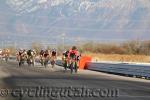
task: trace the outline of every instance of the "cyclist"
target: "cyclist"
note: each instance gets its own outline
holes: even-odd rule
[[[43,67],[44,64],[44,55],[45,51],[42,49],[40,52],[40,62]]]
[[[34,67],[35,58],[36,54],[35,50],[30,49],[30,50],[27,51],[27,62],[30,67],[31,63]]]
[[[56,58],[57,58],[57,54],[56,49],[52,49],[51,52],[51,63],[52,67],[54,67]]]
[[[8,49],[4,49],[4,56],[6,63],[8,61],[10,54],[10,50]]]
[[[23,63],[24,65],[24,63],[27,58],[27,53],[25,49],[20,49],[17,54],[17,59],[19,63],[19,65],[20,67]]]
[[[42,57],[44,53],[44,50],[41,50],[40,53],[40,57]]]
[[[43,63],[46,68],[47,66],[49,61],[50,55],[50,54],[49,50],[46,50],[43,55]]]
[[[68,49],[67,51],[63,52],[62,61],[63,65],[65,70],[67,70],[68,65],[69,61],[68,57],[69,51]]]
[[[45,50],[43,54],[43,57],[46,58],[50,56],[49,51],[50,50]]]
[[[56,58],[57,56],[57,54],[56,49],[52,49],[51,52],[51,57],[52,57]]]
[[[72,74],[73,70],[74,68],[76,73],[78,68],[77,62],[79,61],[77,59],[78,55],[78,51],[76,46],[73,46],[69,51],[68,56],[69,60],[69,64],[71,71]]]

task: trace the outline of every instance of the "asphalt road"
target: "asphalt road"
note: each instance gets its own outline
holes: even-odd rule
[[[25,65],[19,68],[17,62],[13,61],[12,61],[8,63],[2,62],[0,64],[0,96],[1,96],[0,100],[54,100],[150,100],[150,81],[148,80],[132,78],[102,73],[101,72],[97,72],[85,70],[81,70],[76,74],[70,74],[70,71],[64,72],[63,68],[58,66],[55,66],[55,68],[51,68],[51,65],[46,68],[45,68],[37,64],[35,67],[30,67]],[[8,94],[6,93],[9,92]]]

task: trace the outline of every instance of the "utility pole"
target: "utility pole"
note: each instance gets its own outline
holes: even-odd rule
[[[2,44],[1,48],[4,48],[3,44],[4,45],[3,41],[2,40]]]
[[[3,48],[5,48],[6,42],[5,44],[5,39],[3,42]]]
[[[80,43],[81,38],[79,37],[78,36],[76,40],[77,44],[78,46]]]
[[[64,47],[65,45],[65,38],[66,34],[64,33],[62,34],[63,46],[63,50],[66,48]]]
[[[14,47],[16,50],[17,45],[16,47],[16,40],[14,43]]]

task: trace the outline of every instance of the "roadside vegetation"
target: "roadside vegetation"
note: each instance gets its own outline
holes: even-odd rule
[[[99,43],[89,42],[81,45],[80,48],[80,52],[81,50],[84,55],[92,56],[90,57],[92,57],[94,61],[113,61],[130,62],[145,62],[150,63],[150,41],[127,41],[129,42],[117,43],[119,44],[115,43]]]
[[[94,61],[113,61],[130,62],[145,62],[150,63],[150,40],[148,41],[130,41],[119,43],[99,43],[91,42],[81,43],[77,45],[77,46],[82,54],[83,55],[90,56],[92,57]],[[49,49],[54,48],[51,46],[45,47],[39,43],[32,43],[31,48],[36,50],[37,53],[39,53],[41,49]],[[59,57],[62,53],[62,51],[69,49],[72,45],[61,45],[61,44],[54,47],[57,49]],[[17,49],[14,47],[12,46],[7,48],[10,49],[12,55],[15,55]]]
[[[94,53],[110,54],[119,54],[124,55],[122,54],[133,55],[150,55],[150,41],[127,41],[129,42],[117,43],[119,44],[115,43],[99,43],[89,42],[81,45],[80,48],[81,48],[80,50],[85,53],[87,52]]]

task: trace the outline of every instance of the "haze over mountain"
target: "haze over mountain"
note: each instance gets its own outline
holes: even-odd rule
[[[57,42],[61,42],[62,38],[61,38],[64,33],[65,35],[65,41],[75,42],[76,40],[81,41],[89,40],[98,41],[120,41],[137,39],[144,40],[150,39],[150,35],[149,31],[150,27],[150,0],[1,0],[0,3],[0,40],[6,40],[13,41],[28,42],[30,43],[34,41],[38,41],[47,42],[53,43],[57,41]]]

